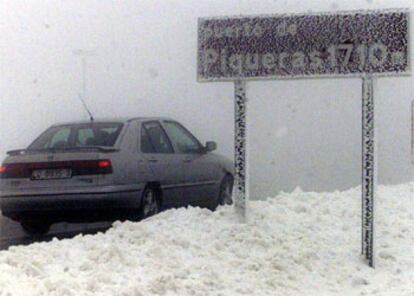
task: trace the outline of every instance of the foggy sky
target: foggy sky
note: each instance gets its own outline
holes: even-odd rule
[[[220,153],[233,157],[233,86],[231,82],[201,83],[196,82],[197,17],[226,15],[286,13],[412,7],[412,1],[349,0],[345,1],[267,1],[202,1],[198,0],[164,1],[4,1],[0,3],[0,158],[8,150],[25,147],[42,131],[53,123],[88,118],[77,96],[82,90],[82,76],[81,57],[75,53],[81,49],[92,54],[86,58],[86,100],[95,117],[132,116],[170,116],[182,122],[203,141],[217,140]],[[354,186],[359,183],[360,157],[360,109],[361,83],[359,79],[299,80],[255,82],[248,83],[249,157],[253,195],[270,194],[282,189],[290,190],[298,185],[310,190],[324,190]],[[399,182],[411,178],[410,149],[410,106],[414,85],[413,77],[379,78],[375,83],[375,94],[379,118],[380,175],[384,182]]]

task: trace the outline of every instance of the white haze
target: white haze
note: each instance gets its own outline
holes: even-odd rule
[[[74,54],[81,49],[94,54],[86,59],[86,101],[96,117],[161,115],[173,117],[185,124],[203,141],[216,139],[221,154],[233,157],[233,83],[197,83],[196,78],[196,54],[197,18],[203,16],[273,13],[289,13],[406,7],[412,7],[412,1],[349,0],[345,1],[283,1],[279,0],[241,1],[230,0],[222,1],[101,1],[2,1],[0,6],[0,157],[4,157],[7,150],[25,147],[36,136],[53,123],[88,118],[77,96],[82,90],[81,56]],[[357,79],[327,79],[254,82],[248,83],[250,176],[252,196],[273,194],[282,189],[291,191],[297,184],[308,190],[323,190],[342,189],[358,185],[360,177],[360,129],[361,81]],[[379,120],[379,175],[381,183],[397,183],[412,179],[413,166],[410,162],[410,108],[414,84],[413,77],[379,78],[374,86]]]

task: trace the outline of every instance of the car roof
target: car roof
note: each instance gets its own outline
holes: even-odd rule
[[[132,121],[163,120],[174,120],[174,119],[166,117],[114,117],[110,118],[97,118],[93,120],[93,122],[98,123],[106,123],[110,122],[119,123],[126,123]],[[86,124],[91,122],[91,120],[80,120],[76,121],[71,121],[58,123],[51,125],[54,126],[68,125],[75,124]]]

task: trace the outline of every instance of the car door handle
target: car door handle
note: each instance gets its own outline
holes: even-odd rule
[[[147,161],[152,162],[158,162],[158,159],[154,157],[152,157],[147,159],[149,160]]]
[[[185,157],[184,160],[185,164],[186,163],[192,162],[192,158],[190,157]]]

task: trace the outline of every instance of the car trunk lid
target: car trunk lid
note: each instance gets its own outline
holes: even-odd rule
[[[117,150],[113,148],[89,147],[86,149],[76,149],[54,150],[47,149],[43,150],[17,150],[9,152],[9,156],[3,163],[0,176],[3,189],[8,189],[13,191],[26,190],[29,188],[60,188],[69,186],[73,187],[97,185],[101,174],[112,173],[111,161],[102,157],[107,152],[112,152]]]

